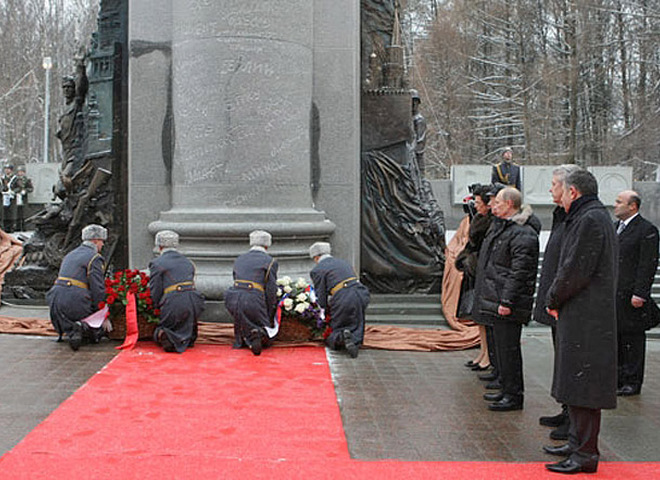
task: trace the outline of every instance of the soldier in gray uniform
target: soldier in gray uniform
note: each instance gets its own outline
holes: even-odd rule
[[[310,256],[316,264],[310,273],[318,299],[319,305],[325,309],[332,332],[326,339],[327,346],[336,350],[345,349],[352,358],[357,358],[359,345],[363,343],[365,323],[365,311],[368,305],[370,297],[369,291],[366,286],[359,282],[353,269],[346,261],[332,257],[330,244],[325,242],[317,242],[310,247]]]
[[[104,279],[105,267],[104,258],[99,254],[107,237],[107,230],[100,225],[90,224],[82,230],[82,237],[83,243],[64,257],[55,284],[48,292],[46,296],[50,310],[50,315],[53,326],[59,335],[58,341],[62,341],[62,335],[66,334],[71,347],[74,351],[78,350],[84,339],[97,344],[103,333],[102,328],[93,328],[81,321],[99,309],[99,303],[105,301],[106,296]]]
[[[179,236],[175,231],[165,230],[157,233],[154,244],[159,248],[160,256],[150,262],[149,268],[150,272],[149,287],[154,304],[160,311],[160,321],[154,332],[154,341],[163,347],[166,352],[175,352],[182,353],[188,348],[192,347],[197,338],[197,321],[204,309],[204,298],[195,288],[194,282],[195,270],[194,264],[177,250],[179,243]]]
[[[267,346],[268,337],[264,327],[271,327],[277,303],[277,284],[278,262],[267,253],[267,248],[272,244],[272,237],[268,232],[257,230],[250,233],[250,250],[237,258],[234,264],[233,273],[234,284],[225,292],[225,304],[234,319],[234,331],[235,339],[233,347],[238,348],[249,347],[254,355],[260,355],[263,347]]]

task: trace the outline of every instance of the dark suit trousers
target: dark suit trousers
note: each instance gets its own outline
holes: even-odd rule
[[[643,332],[625,333],[618,334],[618,388],[626,385],[630,385],[634,387],[641,387],[643,381],[645,364],[646,334]]]
[[[495,342],[493,332],[493,326],[485,326],[486,330],[486,334],[488,350],[489,360],[490,364],[493,368],[496,375],[499,375],[498,363],[497,359]]]
[[[501,382],[503,387],[502,392],[506,395],[510,395],[518,397],[522,396],[524,390],[523,379],[521,346],[520,342],[522,327],[520,323],[508,321],[498,321],[493,325],[497,362]]]
[[[570,423],[569,434],[569,445],[572,451],[571,458],[575,461],[581,464],[589,462],[598,462],[599,457],[598,442],[598,437],[600,429],[601,417],[601,410],[569,405],[568,408]]]

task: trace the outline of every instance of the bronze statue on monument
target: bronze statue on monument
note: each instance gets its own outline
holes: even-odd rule
[[[61,144],[61,164],[58,181],[53,187],[53,202],[28,220],[34,222],[35,230],[31,237],[24,243],[22,255],[16,268],[6,274],[3,298],[42,300],[55,279],[63,257],[79,244],[80,233],[87,224],[94,223],[109,227],[113,221],[114,197],[109,180],[112,175],[111,171],[96,164],[87,150],[87,110],[86,99],[88,91],[87,60],[89,53],[75,58],[75,75],[63,77],[62,90],[65,103],[64,111],[58,120],[58,130],[56,134]],[[111,257],[117,238],[116,234],[108,236],[108,243],[104,253],[106,259]]]

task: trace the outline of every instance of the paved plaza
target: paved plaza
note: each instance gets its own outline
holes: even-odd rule
[[[541,453],[541,445],[557,443],[548,439],[549,429],[538,425],[538,416],[558,413],[559,408],[549,396],[552,355],[549,332],[540,328],[528,328],[524,332],[523,345],[526,397],[524,410],[515,412],[490,412],[482,398],[484,383],[462,365],[474,356],[475,351],[426,353],[374,350],[362,350],[358,359],[352,360],[343,355],[329,351],[328,355],[351,457],[358,459],[394,459],[414,461],[473,461],[540,462],[554,460]],[[106,341],[94,346],[84,346],[77,352],[72,352],[66,343],[55,343],[53,338],[0,334],[0,454],[8,451],[62,402],[117,354],[116,342]],[[620,398],[617,410],[604,412],[600,446],[604,461],[660,461],[657,446],[660,442],[660,340],[648,340],[647,374],[641,396]]]

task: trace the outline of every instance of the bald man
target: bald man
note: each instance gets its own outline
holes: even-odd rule
[[[615,200],[614,215],[618,219],[615,223],[619,245],[619,271],[617,287],[617,328],[618,350],[617,396],[630,396],[640,394],[644,373],[646,337],[644,332],[658,319],[658,309],[651,297],[651,290],[657,268],[659,240],[658,229],[639,214],[642,199],[635,191],[628,190],[620,192]]]

